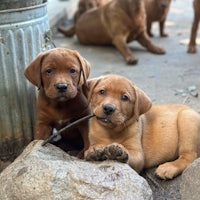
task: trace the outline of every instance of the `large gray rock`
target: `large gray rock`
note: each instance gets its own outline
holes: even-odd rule
[[[152,199],[152,192],[145,179],[140,176],[126,164],[109,161],[96,163],[88,162],[72,157],[53,145],[49,144],[44,147],[40,146],[42,141],[34,141],[27,146],[27,147],[19,157],[0,174],[0,200],[78,200],[87,199],[124,200],[148,200]]]
[[[182,181],[180,185],[181,200],[200,200],[200,158],[198,158],[190,165],[185,169],[182,175]]]

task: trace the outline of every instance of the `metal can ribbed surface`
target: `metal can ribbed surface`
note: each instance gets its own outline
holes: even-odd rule
[[[36,98],[36,94],[37,92],[34,86],[29,83],[24,76],[24,70],[31,60],[37,56],[40,52],[51,48],[50,39],[50,35],[49,37],[50,30],[46,3],[30,7],[15,9],[4,10],[0,11],[0,162],[14,159],[28,143],[32,140],[34,121]]]

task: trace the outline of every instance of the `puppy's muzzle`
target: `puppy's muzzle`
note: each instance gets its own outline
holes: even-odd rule
[[[114,113],[115,109],[116,108],[112,105],[110,104],[106,104],[104,105],[103,106],[103,110],[104,114],[108,115],[112,115]]]
[[[56,90],[60,93],[64,93],[67,89],[68,86],[67,83],[59,83],[55,84],[55,86]]]
[[[167,5],[163,3],[161,5],[162,9],[166,9],[167,7]]]

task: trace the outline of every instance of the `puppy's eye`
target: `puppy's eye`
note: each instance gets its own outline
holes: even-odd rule
[[[69,73],[70,71],[70,74],[75,74],[76,72],[76,70],[74,69],[70,69]]]
[[[129,99],[127,95],[122,95],[121,98],[121,100],[126,101],[130,100]]]
[[[98,94],[99,93],[101,95],[105,95],[106,91],[104,90],[99,90]]]
[[[48,75],[50,75],[54,72],[53,71],[52,69],[48,69],[44,72]]]

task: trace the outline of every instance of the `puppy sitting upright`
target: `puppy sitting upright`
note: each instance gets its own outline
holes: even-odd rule
[[[90,113],[86,96],[83,94],[83,89],[86,85],[86,79],[88,78],[90,70],[90,64],[76,51],[70,50],[63,48],[57,48],[41,53],[33,60],[25,70],[25,76],[31,83],[38,87],[39,91],[37,102],[36,119],[34,134],[34,139],[47,139],[52,133],[53,128],[59,130],[71,122],[84,116]],[[81,150],[84,146],[84,150],[88,148],[88,122],[84,122],[75,128],[68,130],[62,134],[62,139],[55,144],[66,151],[71,150]]]
[[[168,34],[164,32],[165,20],[166,22],[167,14],[168,14],[171,2],[171,0],[145,0],[145,6],[147,18],[146,20],[147,26],[147,31],[148,35],[152,37],[153,35],[151,31],[151,28],[152,22],[156,22],[155,21],[159,22],[160,34],[161,37],[167,37],[168,35]]]
[[[92,112],[97,116],[90,120],[89,135],[90,147],[85,153],[86,160],[95,160],[97,161],[109,159],[127,163],[139,173],[142,169],[157,166],[156,173],[161,179],[171,179],[178,175],[195,159],[199,156],[200,140],[200,115],[190,108],[184,105],[173,104],[163,105],[152,105],[151,101],[144,92],[135,86],[132,82],[121,76],[115,75],[109,75],[98,78],[89,81],[89,92],[88,97],[91,101]]]

